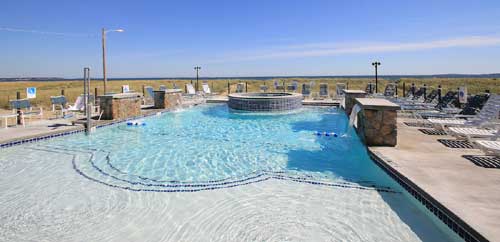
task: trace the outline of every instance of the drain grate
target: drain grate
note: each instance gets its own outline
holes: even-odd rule
[[[445,146],[449,148],[453,148],[468,149],[472,149],[474,148],[472,144],[467,141],[461,140],[457,140],[441,139],[436,140],[441,143]]]
[[[406,125],[410,127],[416,127],[431,128],[433,127],[432,124],[426,123],[410,122],[402,122]]]
[[[430,129],[417,129],[421,132],[427,135],[446,135],[446,132],[442,130]]]
[[[476,165],[482,167],[487,168],[491,168],[500,169],[500,157],[495,156],[481,155],[463,155],[462,157],[470,161]]]

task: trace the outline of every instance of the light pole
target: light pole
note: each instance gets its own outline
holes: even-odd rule
[[[377,62],[373,62],[372,64],[375,68],[375,93],[378,93],[378,66],[382,65],[380,64],[382,63],[375,61]]]
[[[195,66],[194,68],[196,71],[196,91],[198,91],[199,85],[199,70],[202,68],[198,66]]]
[[[124,30],[122,29],[108,30],[104,30],[106,29],[102,28],[102,51],[103,69],[103,79],[104,85],[103,89],[103,94],[105,94],[107,93],[106,88],[107,84],[106,67],[106,33],[111,32],[124,32]]]

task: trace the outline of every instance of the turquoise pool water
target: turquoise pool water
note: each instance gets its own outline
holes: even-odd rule
[[[99,129],[89,136],[80,134],[4,149],[0,156],[0,187],[4,192],[0,197],[4,214],[3,235],[16,240],[39,238],[22,228],[37,228],[42,225],[31,217],[19,218],[19,214],[45,214],[93,233],[96,237],[81,234],[76,237],[67,237],[69,232],[52,225],[44,226],[49,237],[55,233],[57,239],[84,240],[101,239],[113,234],[122,240],[141,240],[145,237],[127,237],[134,227],[140,227],[146,237],[153,229],[160,237],[151,240],[174,241],[178,240],[203,241],[204,236],[209,236],[211,240],[329,240],[333,238],[355,241],[454,241],[456,237],[409,197],[398,185],[371,161],[364,147],[342,111],[328,107],[305,108],[293,112],[268,114],[229,111],[226,105],[204,105],[143,119],[145,126],[130,126],[125,123]],[[118,220],[143,221],[131,227],[112,227]],[[316,131],[334,133],[338,136],[317,136]],[[198,228],[189,233],[183,231],[195,225],[205,229]],[[21,221],[33,226],[18,227]],[[224,231],[224,227],[233,226],[233,230]],[[155,223],[161,220],[166,228]],[[4,233],[15,228],[15,233]],[[24,195],[33,199],[21,199]]]

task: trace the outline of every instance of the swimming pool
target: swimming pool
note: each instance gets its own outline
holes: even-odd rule
[[[74,240],[83,241],[106,240],[129,241],[232,241],[236,240],[297,241],[454,241],[459,239],[406,194],[402,188],[374,164],[343,113],[335,108],[306,108],[286,113],[233,112],[225,104],[208,104],[184,110],[164,114],[144,119],[146,126],[129,126],[123,123],[103,128],[89,136],[79,134],[0,150],[0,198],[2,219],[0,237],[6,240]],[[334,133],[338,136],[315,135],[316,131]]]

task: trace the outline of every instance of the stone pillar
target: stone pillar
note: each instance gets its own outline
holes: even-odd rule
[[[367,146],[396,146],[397,142],[397,112],[400,108],[400,106],[385,99],[373,98],[359,98],[354,99],[361,109],[357,115],[357,121],[356,130],[358,134]]]
[[[122,94],[111,94],[99,96],[100,100],[100,109],[103,113],[101,119],[105,120],[124,119],[141,115],[141,103],[142,95],[139,93],[124,93]]]
[[[173,108],[181,105],[182,103],[182,91],[176,90],[166,90],[164,91],[154,91],[154,104],[155,108],[160,109],[164,109]]]
[[[358,98],[363,98],[366,96],[366,92],[361,90],[349,90],[345,89],[344,91],[343,89],[345,100],[344,109],[347,115],[349,116],[355,103],[355,99]]]

